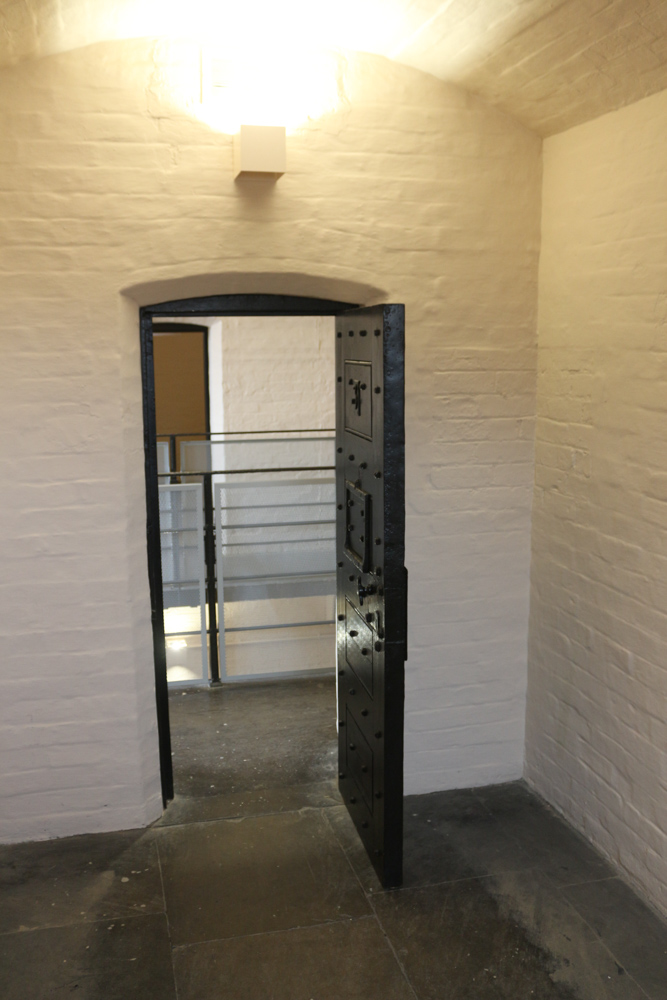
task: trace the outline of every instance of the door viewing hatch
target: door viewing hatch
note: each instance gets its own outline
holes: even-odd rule
[[[404,564],[404,307],[397,304],[350,311],[336,317],[336,358],[337,642],[339,743],[339,785],[342,796],[384,887],[399,886],[402,875],[404,663],[407,655],[407,576]]]

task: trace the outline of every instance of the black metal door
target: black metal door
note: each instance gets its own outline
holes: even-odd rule
[[[346,312],[336,317],[336,365],[337,387],[336,420],[337,552],[337,646],[340,791],[384,887],[399,886],[402,876],[404,661],[407,657],[407,576],[404,564],[404,306],[385,305]]]

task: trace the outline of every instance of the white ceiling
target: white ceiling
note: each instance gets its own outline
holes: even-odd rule
[[[263,38],[274,44],[316,44],[375,52],[467,88],[543,135],[553,134],[667,88],[667,0],[333,0],[77,0],[0,0],[0,64],[75,48],[101,40],[148,35],[162,35],[233,39],[243,34],[261,46]]]

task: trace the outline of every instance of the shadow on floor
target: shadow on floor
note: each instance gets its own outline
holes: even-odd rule
[[[304,680],[221,689],[188,689],[170,694],[177,796],[160,821],[149,829],[0,847],[0,995],[3,1000],[36,1000],[73,995],[86,1000],[359,1000],[667,1000],[667,928],[612,871],[608,864],[521,783],[408,797],[405,812],[405,883],[401,890],[382,891],[335,788],[336,743],[334,681]]]

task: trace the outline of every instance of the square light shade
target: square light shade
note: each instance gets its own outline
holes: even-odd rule
[[[234,178],[246,176],[271,176],[277,178],[286,172],[286,129],[282,126],[263,126],[241,125],[239,131],[234,137]]]

